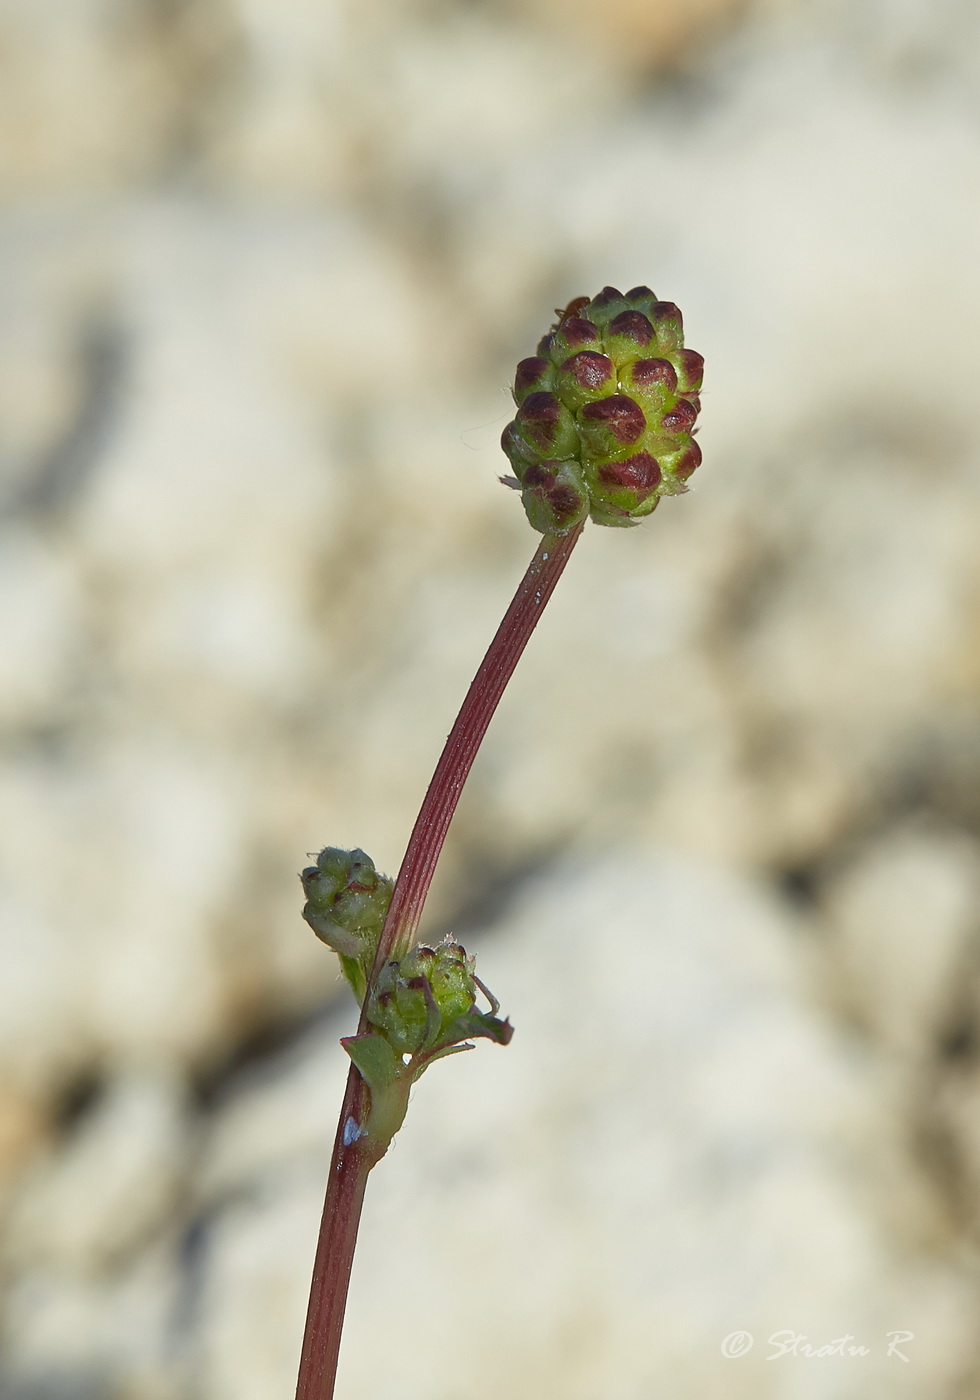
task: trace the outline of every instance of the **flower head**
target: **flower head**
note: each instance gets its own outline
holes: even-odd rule
[[[662,496],[682,493],[702,456],[693,434],[700,407],[703,357],[684,347],[682,316],[675,304],[658,300],[650,289],[640,285],[624,294],[608,286],[592,299],[580,297],[558,314],[558,320],[538,346],[537,354],[519,362],[513,389],[518,414],[503,432],[502,445],[520,485],[530,524],[543,533],[566,533],[588,517],[600,525],[631,526],[654,510]]]

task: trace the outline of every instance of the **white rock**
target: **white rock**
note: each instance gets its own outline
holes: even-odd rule
[[[293,1171],[287,1166],[262,1178],[246,1197],[230,1204],[217,1218],[207,1239],[206,1275],[201,1295],[194,1349],[197,1388],[203,1395],[230,1400],[258,1400],[294,1389],[324,1183],[323,1173],[303,1164]]]
[[[837,993],[890,1052],[921,1061],[935,1054],[943,1035],[949,1033],[959,985],[970,969],[980,887],[980,861],[974,844],[957,833],[897,828],[867,847],[831,885],[826,896],[827,915],[835,945],[832,961],[838,976]]]
[[[350,997],[345,1026],[341,1009],[288,1050],[236,1085],[228,1102],[220,1107],[207,1138],[195,1180],[195,1197],[205,1209],[296,1162],[310,1162],[315,1169],[322,1165],[324,1151],[332,1146],[337,1108],[350,1063],[338,1044],[340,1034],[353,1033],[357,1019],[356,1006]]]
[[[69,681],[73,662],[77,666],[77,639],[80,623],[78,603],[64,558],[28,531],[7,532],[0,558],[0,634],[3,638],[3,648],[0,652],[0,724],[18,723],[25,714],[40,714],[58,705],[61,690]]]
[[[96,1394],[109,1383],[115,1392],[137,1400],[174,1400],[186,1392],[186,1377],[174,1351],[174,1324],[179,1303],[177,1261],[171,1248],[153,1249],[113,1276],[96,1279],[36,1267],[21,1275],[10,1292],[4,1309],[5,1359],[10,1380],[23,1378],[25,1394],[39,1383],[82,1395]]]
[[[8,1263],[58,1270],[70,1275],[95,1276],[154,1239],[174,1211],[188,1144],[183,1087],[170,1071],[134,1068],[120,1071],[85,1117],[62,1152],[39,1164],[26,1182],[11,1215],[5,1250]]]

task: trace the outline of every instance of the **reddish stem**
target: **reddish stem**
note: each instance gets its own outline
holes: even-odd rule
[[[581,526],[563,536],[544,536],[470,686],[429,785],[401,865],[375,959],[373,977],[388,958],[403,956],[414,943],[429,887],[453,815],[466,780],[494,712],[540,616],[563,571],[581,531]]]
[[[471,684],[431,780],[402,861],[378,947],[370,983],[387,960],[404,956],[413,944],[436,864],[466,779],[501,696],[580,535],[581,525],[563,536],[544,536]],[[332,1400],[351,1269],[367,1176],[378,1158],[356,1134],[366,1117],[366,1085],[352,1064],[349,1074],[335,1141],[315,1261],[298,1379],[297,1400]],[[366,1029],[363,1010],[359,1030]]]
[[[335,1144],[317,1246],[297,1387],[297,1400],[330,1400],[333,1392],[352,1263],[368,1174],[373,1164],[365,1158],[359,1141],[346,1146],[343,1142],[343,1124],[349,1121],[349,1108],[359,1113],[364,1083],[352,1064]]]

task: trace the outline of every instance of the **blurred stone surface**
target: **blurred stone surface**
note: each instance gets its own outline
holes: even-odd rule
[[[950,1010],[956,1006],[957,990],[971,970],[980,917],[980,868],[974,843],[939,833],[896,830],[864,849],[859,859],[828,886],[826,915],[835,940],[834,963],[841,969],[841,997],[893,1054],[930,1057],[952,1027]]]
[[[533,0],[528,9],[562,37],[578,39],[584,47],[591,45],[605,50],[626,69],[659,69],[688,57],[693,45],[706,39],[715,30],[740,18],[748,6],[748,0],[616,0],[600,8],[580,0],[562,4],[555,0]]]
[[[521,1029],[511,1052],[475,1054],[422,1084],[406,1133],[378,1176],[352,1303],[350,1358],[378,1347],[370,1309],[386,1239],[442,1302],[473,1400],[504,1375],[514,1392],[617,1397],[766,1395],[963,1398],[980,1387],[980,1357],[962,1322],[975,1303],[980,1181],[980,964],[976,906],[980,803],[978,491],[977,9],[966,0],[898,0],[583,6],[234,0],[139,5],[130,0],[5,0],[0,6],[0,1177],[2,1400],[158,1400],[288,1393],[340,1078],[333,962],[300,922],[297,871],[323,843],[359,844],[393,872],[444,733],[534,543],[512,498],[496,484],[512,366],[574,293],[647,280],[680,303],[708,373],[697,489],[635,532],[588,531],[497,716],[458,816],[430,908],[432,929],[479,927]],[[735,1328],[872,1331],[919,1316],[917,1366],[833,1375],[717,1361],[720,1337]],[[643,967],[658,982],[609,1069],[595,1051]],[[574,953],[575,1032],[559,1032],[543,931]],[[588,978],[582,910],[627,952]],[[643,877],[620,908],[605,854],[626,844]],[[448,1365],[445,1378],[414,1375],[391,1400],[463,1394]],[[440,1197],[454,1216],[451,1238],[433,1242],[412,1202]],[[594,863],[521,887],[570,845]],[[476,1255],[479,1287],[445,1286]],[[349,1362],[344,1393],[379,1393]]]

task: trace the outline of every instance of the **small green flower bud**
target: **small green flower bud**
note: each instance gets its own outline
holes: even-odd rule
[[[702,386],[704,362],[703,357],[696,351],[681,348],[677,351],[675,357],[678,368],[678,386],[683,393],[699,391]]]
[[[518,363],[515,379],[514,394],[515,400],[519,406],[533,392],[550,390],[554,387],[555,371],[552,362],[548,359],[539,356],[525,359]]]
[[[659,459],[664,477],[660,494],[667,495],[682,494],[688,487],[684,484],[700,464],[702,459],[701,449],[696,441],[692,441],[686,446],[676,451],[662,453]]]
[[[595,484],[592,493],[596,503],[593,508],[593,518],[601,517],[600,524],[628,526],[633,519],[641,518],[653,512],[660,499],[658,489],[662,480],[662,472],[658,461],[645,450],[624,459],[600,462],[590,468],[590,484],[594,478]]]
[[[651,310],[651,318],[656,330],[657,347],[661,350],[677,350],[683,346],[683,323],[680,309],[672,302],[656,302]]]
[[[434,949],[419,947],[411,951],[419,956],[412,967],[427,978],[440,1013],[441,1020],[437,1039],[441,1039],[452,1023],[472,1008],[476,999],[476,987],[473,975],[476,959],[467,955],[459,943],[447,942]],[[412,962],[411,953],[406,962]]]
[[[611,321],[622,312],[630,309],[629,303],[618,289],[607,285],[598,295],[589,302],[583,313],[605,331]]]
[[[581,413],[581,428],[583,441],[591,456],[609,455],[621,448],[631,446],[638,442],[647,425],[643,410],[635,400],[625,395],[615,395],[588,403]]]
[[[623,382],[643,408],[650,422],[656,422],[675,402],[677,386],[677,372],[667,359],[638,359],[624,369]]]
[[[501,440],[522,488],[522,499],[531,524],[542,533],[566,533],[589,515],[597,524],[628,525],[651,513],[660,497],[684,492],[687,480],[702,460],[692,435],[700,407],[703,358],[684,347],[682,314],[673,303],[662,301],[645,285],[625,293],[607,286],[592,300],[580,297],[559,313],[557,323],[539,345],[537,355],[519,364],[514,390],[519,409]]]
[[[344,972],[359,1002],[363,1000],[366,982],[392,893],[393,881],[377,871],[372,860],[360,849],[348,851],[337,848],[326,848],[318,854],[316,865],[305,868],[300,876],[307,899],[302,915],[319,939],[340,954]]]
[[[501,446],[508,458],[519,481],[521,480],[527,467],[540,461],[540,454],[525,440],[515,420],[504,428],[501,438]]]
[[[579,444],[578,433],[572,414],[553,392],[534,392],[524,399],[514,420],[517,433],[527,445],[543,455],[559,459],[572,457],[577,451]]]
[[[627,310],[614,317],[608,327],[604,340],[608,352],[613,358],[618,366],[623,366],[647,353],[655,339],[654,327],[648,318],[637,310]]]
[[[641,312],[650,320],[653,307],[657,304],[658,300],[655,293],[648,287],[641,284],[625,293],[625,299],[629,306]]]
[[[382,970],[376,987],[369,997],[369,1021],[379,1029],[398,1055],[416,1054],[425,1042],[430,1019],[429,1007],[426,996],[427,985],[423,977],[403,979],[398,975],[398,963],[390,962]]]
[[[561,363],[572,354],[580,350],[599,347],[601,338],[599,328],[590,321],[580,317],[571,317],[560,323],[558,328],[549,338],[548,354],[556,365]]]
[[[474,975],[474,961],[460,945],[450,940],[434,948],[417,944],[400,962],[392,960],[383,967],[367,1003],[367,1019],[399,1055],[424,1055],[427,1059],[475,1036],[486,1036],[505,1044],[510,1038],[510,1026],[495,1019],[496,1003],[492,998],[490,1015],[476,1011],[477,992],[481,987]]]
[[[522,500],[529,520],[533,527],[543,533],[563,533],[586,518],[590,509],[590,498],[581,467],[572,462],[545,461],[526,467],[522,485]]]
[[[562,400],[569,408],[578,409],[583,407],[598,395],[613,395],[618,387],[614,364],[610,358],[595,351],[583,350],[572,355],[562,363],[557,373],[556,388]]]

